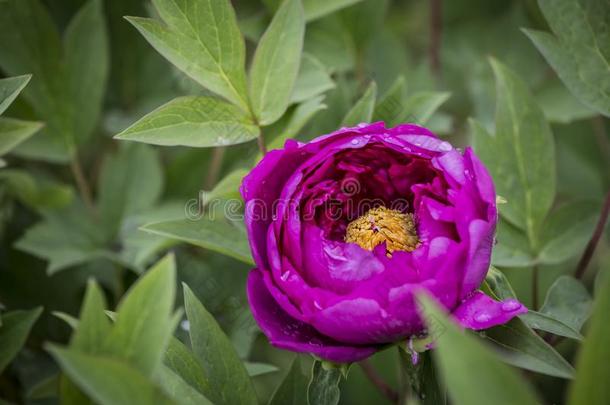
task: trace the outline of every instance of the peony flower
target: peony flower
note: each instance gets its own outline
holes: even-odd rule
[[[298,352],[306,352],[333,362],[351,362],[366,358],[387,344],[426,334],[414,297],[421,289],[433,296],[463,327],[478,330],[504,323],[528,310],[516,300],[498,302],[478,290],[489,268],[497,218],[495,187],[489,173],[469,147],[462,153],[424,128],[416,125],[402,125],[389,129],[381,122],[340,130],[307,143],[288,140],[283,149],[270,151],[244,179],[241,190],[246,206],[245,222],[256,267],[248,277],[248,298],[255,319],[273,346]]]

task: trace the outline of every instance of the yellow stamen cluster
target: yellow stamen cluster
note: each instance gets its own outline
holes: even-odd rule
[[[405,251],[410,252],[414,250],[418,247],[420,242],[418,237],[413,215],[409,213],[405,214],[399,211],[390,209],[383,207],[378,207],[372,209],[348,224],[345,237],[345,242],[355,243],[364,249],[371,251],[378,245],[385,242],[387,256],[391,258],[393,251]]]

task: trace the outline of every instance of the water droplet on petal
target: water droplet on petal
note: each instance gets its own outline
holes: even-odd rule
[[[318,302],[314,300],[313,305],[314,303],[314,307],[320,310],[322,309],[322,307]]]
[[[363,128],[367,126],[369,124],[365,123],[360,123],[357,125],[359,128]]]
[[[483,323],[488,321],[492,318],[491,317],[488,313],[482,312],[474,316],[474,320],[479,323]]]
[[[440,151],[446,152],[451,150],[452,148],[451,144],[447,142],[441,142],[438,147]]]
[[[282,281],[287,281],[288,277],[289,279],[290,273],[289,271],[285,271],[287,272],[283,273],[281,277]]]
[[[351,142],[352,145],[357,145],[359,144],[359,140],[357,139],[352,139]]]
[[[520,308],[522,306],[521,305],[518,301],[511,299],[504,302],[501,307],[504,312],[511,312],[516,310]]]

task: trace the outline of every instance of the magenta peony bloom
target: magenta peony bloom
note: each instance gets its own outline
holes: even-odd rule
[[[385,345],[426,333],[413,294],[424,289],[446,308],[462,326],[477,330],[504,323],[528,310],[515,299],[499,303],[478,290],[488,270],[497,219],[494,185],[488,172],[469,147],[462,153],[424,128],[414,125],[402,125],[389,129],[382,123],[346,128],[306,143],[287,140],[284,149],[269,152],[244,180],[241,189],[246,205],[246,224],[256,268],[248,276],[248,296],[254,317],[273,345],[298,352],[307,352],[333,362],[349,362],[363,359]]]

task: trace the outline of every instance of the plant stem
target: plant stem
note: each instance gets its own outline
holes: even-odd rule
[[[260,153],[264,156],[267,152],[264,136],[261,129],[261,132],[257,139],[257,142]]]
[[[582,278],[597,246],[603,234],[604,228],[608,218],[610,210],[610,189],[606,195],[596,227],[593,234],[586,247],[574,273],[574,277],[578,279]]]
[[[538,310],[539,306],[538,292],[539,290],[539,272],[538,265],[534,265],[532,269],[532,306],[534,310]]]
[[[374,368],[368,360],[362,360],[359,364],[365,375],[378,390],[393,403],[398,403],[399,397],[397,392],[393,389],[379,376]]]
[[[73,175],[80,195],[85,204],[91,213],[96,217],[96,212],[95,207],[93,201],[91,189],[85,176],[82,167],[78,158],[77,154],[75,153],[72,158],[70,166]]]
[[[428,53],[431,72],[438,79],[440,79],[441,68],[440,63],[440,54],[442,30],[442,0],[430,0],[430,41]]]
[[[215,147],[212,152],[212,156],[207,175],[204,184],[204,189],[208,191],[212,189],[218,180],[219,175],[222,167],[222,164],[226,149],[226,147]]]

